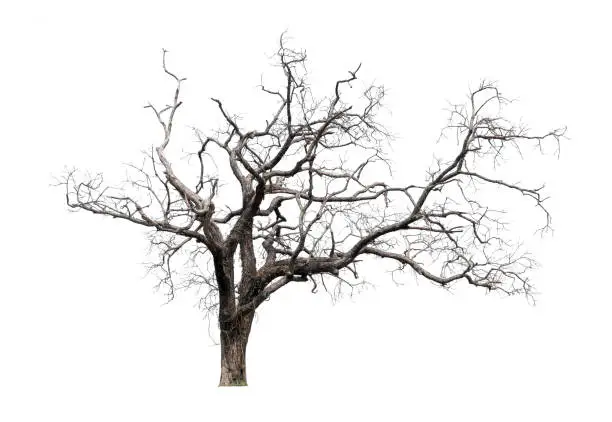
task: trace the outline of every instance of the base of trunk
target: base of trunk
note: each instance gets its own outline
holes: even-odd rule
[[[246,369],[246,347],[253,317],[253,314],[248,314],[226,325],[222,325],[221,336],[221,373],[219,386],[247,386]]]
[[[221,351],[222,355],[221,362],[221,373],[219,386],[247,386],[246,371],[246,361],[245,356],[246,348],[246,344],[240,336],[236,337],[232,336],[221,344]]]
[[[226,375],[222,374],[220,382],[218,387],[239,386],[247,386],[246,374],[228,374]]]

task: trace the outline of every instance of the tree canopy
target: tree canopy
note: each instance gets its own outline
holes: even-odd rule
[[[149,228],[149,239],[158,259],[150,266],[159,276],[159,287],[164,287],[170,301],[180,289],[204,288],[200,306],[218,316],[222,335],[240,331],[245,349],[254,310],[276,291],[291,282],[312,282],[312,293],[324,289],[333,296],[362,283],[357,271],[368,257],[395,262],[399,271],[412,271],[435,284],[446,287],[461,282],[491,291],[532,296],[533,289],[529,274],[536,261],[513,240],[501,209],[483,193],[488,189],[507,192],[536,206],[542,213],[541,231],[549,230],[551,221],[542,186],[531,187],[495,174],[507,157],[544,149],[543,142],[551,140],[555,146],[564,135],[564,128],[536,134],[504,117],[504,107],[509,102],[494,83],[482,82],[468,94],[466,103],[451,106],[443,142],[455,142],[453,154],[438,158],[423,179],[406,183],[394,179],[391,172],[398,159],[391,160],[389,145],[394,138],[381,122],[379,114],[385,97],[385,87],[366,83],[355,96],[361,64],[336,81],[325,97],[316,97],[308,83],[307,52],[290,47],[282,36],[275,61],[284,78],[281,86],[260,85],[261,93],[275,100],[276,107],[258,127],[244,127],[239,117],[232,113],[233,106],[211,97],[225,124],[210,134],[193,128],[199,147],[190,152],[190,166],[179,167],[169,151],[179,111],[184,80],[167,65],[167,51],[163,51],[163,72],[176,84],[172,98],[167,106],[147,105],[161,129],[161,140],[148,151],[142,165],[128,165],[129,175],[124,184],[107,186],[102,175],[84,175],[73,169],[62,178],[68,207],[124,220]],[[243,374],[233,375],[225,381],[234,385]],[[402,166],[410,162],[410,157],[401,157]]]

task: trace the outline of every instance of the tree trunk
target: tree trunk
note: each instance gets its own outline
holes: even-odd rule
[[[239,318],[220,324],[221,328],[221,333],[220,337],[221,343],[221,372],[219,386],[247,386],[246,369],[246,347],[247,345],[254,313],[249,313]]]

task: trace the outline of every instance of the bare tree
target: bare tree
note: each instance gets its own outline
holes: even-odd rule
[[[532,296],[532,286],[527,274],[536,262],[506,237],[506,223],[486,193],[489,187],[530,201],[542,211],[544,231],[550,229],[550,216],[544,205],[542,188],[529,188],[491,173],[504,159],[535,145],[540,151],[548,138],[556,145],[565,132],[562,128],[535,136],[500,115],[507,101],[493,84],[483,83],[469,93],[466,104],[452,106],[445,137],[457,140],[450,157],[438,159],[421,183],[393,185],[380,173],[391,169],[387,146],[392,137],[381,123],[379,114],[385,93],[382,86],[369,85],[357,96],[351,94],[361,65],[334,83],[328,96],[316,99],[307,83],[306,52],[288,47],[283,36],[275,58],[284,76],[279,89],[261,85],[261,92],[278,102],[273,114],[260,128],[247,130],[220,100],[212,98],[224,120],[224,127],[209,136],[194,128],[198,147],[191,157],[196,162],[191,175],[179,176],[168,155],[184,80],[168,69],[163,51],[163,71],[176,85],[171,103],[161,108],[148,105],[163,131],[162,141],[148,152],[142,166],[129,165],[131,177],[119,186],[106,186],[101,175],[83,176],[69,170],[61,180],[69,207],[118,218],[149,228],[151,245],[159,259],[150,266],[160,275],[159,287],[165,287],[170,301],[180,289],[202,288],[201,307],[218,317],[221,349],[221,385],[246,385],[246,348],[255,310],[275,292],[290,282],[312,282],[312,293],[323,288],[334,297],[363,283],[356,269],[367,257],[396,262],[398,270],[408,270],[444,288],[461,281],[491,291]],[[231,199],[240,196],[241,204],[232,204]]]

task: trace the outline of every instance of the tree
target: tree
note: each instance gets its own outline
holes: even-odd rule
[[[262,93],[276,101],[276,109],[261,127],[247,130],[219,99],[212,98],[223,119],[223,127],[209,136],[194,128],[199,148],[190,155],[198,164],[182,175],[168,155],[184,80],[168,69],[163,50],[163,71],[176,85],[171,103],[162,108],[148,105],[164,133],[160,143],[147,152],[142,166],[128,165],[129,177],[123,185],[105,185],[102,174],[81,176],[74,170],[66,172],[61,181],[69,208],[110,216],[149,228],[149,241],[158,258],[150,267],[160,275],[158,287],[164,287],[170,301],[180,289],[204,288],[201,307],[218,318],[221,349],[221,386],[246,385],[246,348],[255,312],[274,292],[291,282],[311,282],[313,294],[320,286],[333,296],[362,284],[356,268],[368,257],[396,262],[398,270],[410,270],[429,281],[446,288],[461,281],[490,291],[531,296],[534,291],[527,274],[536,265],[532,257],[504,235],[508,232],[500,210],[488,199],[487,189],[503,190],[532,202],[543,214],[542,232],[550,229],[550,215],[544,205],[543,187],[529,188],[491,173],[506,159],[534,145],[544,152],[546,139],[557,145],[564,132],[564,128],[537,135],[510,122],[500,114],[508,101],[493,83],[484,82],[469,93],[466,104],[451,106],[449,122],[443,133],[456,139],[451,157],[437,160],[421,183],[393,185],[380,176],[392,168],[386,147],[392,138],[379,116],[385,94],[383,86],[367,85],[360,96],[351,95],[361,64],[337,81],[326,98],[316,98],[307,82],[306,52],[288,47],[283,36],[275,58],[283,73],[280,89],[260,85]],[[178,256],[187,258],[177,265]]]

